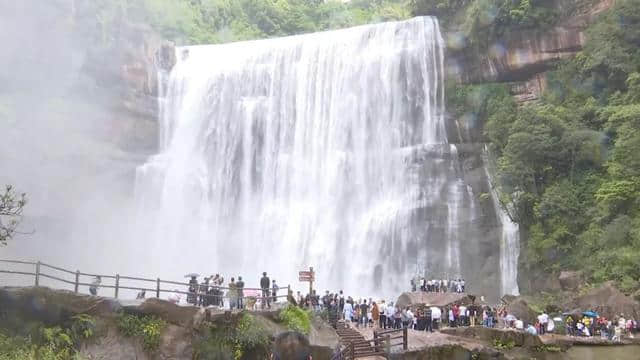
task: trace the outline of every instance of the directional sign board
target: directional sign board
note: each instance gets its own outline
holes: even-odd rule
[[[315,276],[314,272],[310,271],[300,271],[299,274],[299,281],[304,282],[311,282],[315,280],[314,278]]]

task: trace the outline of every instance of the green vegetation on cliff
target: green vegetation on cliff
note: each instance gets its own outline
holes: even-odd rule
[[[506,35],[514,30],[525,29],[532,31],[544,31],[564,18],[595,2],[594,0],[566,0],[562,1],[550,0],[410,0],[409,4],[412,15],[435,15],[445,24],[450,31],[456,30],[462,33],[472,44],[484,47],[493,39]]]
[[[160,344],[162,333],[167,324],[164,320],[151,316],[137,316],[123,313],[119,315],[117,325],[119,330],[124,336],[138,338],[141,342],[145,350],[150,352],[156,350]]]
[[[8,335],[4,333],[6,329],[0,329],[0,360],[70,360],[81,359],[76,349],[80,343],[94,336],[95,320],[91,317],[87,315],[77,315],[72,318],[69,327],[56,326],[52,327],[46,327],[40,324],[29,330],[27,334],[14,334]]]
[[[310,331],[311,327],[311,319],[312,315],[308,312],[297,306],[289,304],[281,311],[279,315],[279,319],[289,330],[296,331],[303,333],[308,335]]]
[[[270,335],[262,323],[258,321],[256,317],[247,312],[243,312],[236,317],[233,317],[223,324],[218,323],[205,326],[201,335],[194,345],[194,359],[200,360],[243,359],[259,359],[268,357],[271,343]]]
[[[216,43],[290,35],[345,27],[375,22],[403,19],[410,17],[410,12],[404,0],[354,0],[350,2],[310,0],[131,0],[125,1],[99,0],[97,19],[106,34],[111,33],[111,27],[116,26],[124,19],[150,24],[165,37],[175,41],[179,44],[199,44]]]
[[[587,31],[587,44],[582,52],[547,75],[548,85],[542,100],[534,104],[518,107],[504,85],[489,85],[461,87],[451,97],[454,104],[472,105],[477,113],[486,120],[485,135],[490,142],[501,190],[501,201],[528,236],[524,244],[522,261],[532,269],[555,271],[563,269],[582,269],[595,282],[614,280],[627,292],[637,289],[640,276],[640,147],[640,0],[620,0]]]

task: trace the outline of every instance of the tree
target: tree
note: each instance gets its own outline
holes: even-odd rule
[[[22,218],[23,210],[27,202],[26,194],[17,194],[11,185],[7,185],[5,189],[4,193],[0,194],[0,246],[6,246],[8,241],[10,240],[16,232]]]

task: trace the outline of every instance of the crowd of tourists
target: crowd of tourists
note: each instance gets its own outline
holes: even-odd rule
[[[608,319],[603,316],[599,316],[595,313],[591,312],[594,316],[584,316],[580,319],[576,320],[572,315],[566,316],[565,325],[567,334],[571,336],[586,336],[584,337],[598,336],[603,339],[607,339],[613,341],[620,341],[625,337],[633,338],[640,330],[639,324],[635,319],[631,318],[626,319],[624,314],[620,314],[612,319]]]
[[[430,279],[423,277],[416,277],[411,279],[411,288],[414,293],[419,290],[423,292],[432,292],[440,293],[438,292],[447,293],[445,292],[464,293],[465,291],[465,281],[463,278],[451,279]]]
[[[428,304],[411,307],[401,307],[385,300],[374,301],[372,298],[356,300],[340,291],[335,293],[327,291],[322,297],[313,289],[309,294],[303,295],[299,290],[295,297],[291,294],[287,294],[287,300],[295,305],[314,311],[326,311],[330,323],[335,327],[339,319],[355,327],[375,327],[383,329],[409,329],[432,332],[442,327],[482,326],[491,328],[500,327],[522,331],[535,335],[543,335],[549,333],[559,333],[577,337],[597,337],[613,341],[620,341],[626,337],[634,337],[640,330],[640,323],[633,318],[626,318],[622,313],[610,320],[593,311],[588,311],[581,313],[567,313],[553,317],[544,312],[539,314],[533,322],[527,322],[509,313],[505,306],[498,308],[488,306],[456,304],[448,306],[432,306]],[[260,289],[246,289],[242,276],[236,279],[232,277],[225,288],[224,279],[219,273],[206,278],[199,284],[196,274],[190,274],[186,303],[205,307],[210,306],[224,307],[226,297],[229,309],[249,309],[253,310],[271,308],[272,303],[278,302],[278,286],[275,279],[270,279],[265,271],[260,279]],[[448,280],[427,280],[423,278],[415,278],[411,283],[414,291],[437,292],[454,292],[463,293],[465,289],[464,279]],[[96,275],[89,289],[92,295],[96,295],[101,285],[101,278]],[[178,304],[181,298],[178,292],[169,296],[169,301]],[[142,290],[136,298],[144,300],[145,294]]]
[[[233,276],[225,286],[224,277],[218,274],[203,278],[203,281],[199,283],[197,279],[198,275],[194,274],[187,275],[190,277],[187,294],[186,303],[198,306],[206,307],[210,306],[225,307],[225,299],[229,300],[227,304],[229,309],[244,309],[257,310],[258,306],[263,309],[266,308],[271,308],[271,304],[278,302],[278,293],[280,289],[275,279],[270,279],[265,271],[263,273],[260,282],[260,289],[247,289],[242,276],[238,276],[237,280]],[[169,301],[178,304],[180,303],[181,297],[177,289],[176,292],[169,297]]]

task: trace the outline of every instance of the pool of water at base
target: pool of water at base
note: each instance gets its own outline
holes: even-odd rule
[[[574,346],[564,353],[554,354],[547,354],[548,356],[538,358],[542,360],[601,360],[605,359],[610,360],[636,360],[640,359],[640,345],[627,345],[625,346]]]

